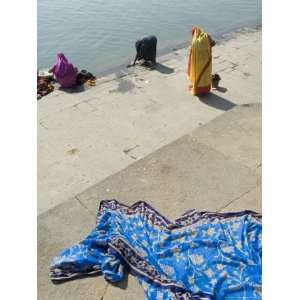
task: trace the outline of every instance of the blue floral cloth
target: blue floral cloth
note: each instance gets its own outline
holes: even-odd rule
[[[243,299],[261,299],[261,262],[262,250],[261,237],[262,233],[261,215],[251,211],[246,211],[234,213],[221,213],[201,212],[194,210],[189,211],[173,222],[163,216],[145,202],[138,202],[130,207],[124,205],[115,200],[102,200],[100,206],[96,226],[86,238],[77,245],[66,249],[53,259],[50,270],[50,277],[53,281],[57,281],[99,273],[104,275],[105,279],[112,282],[118,282],[124,277],[124,273],[129,271],[137,277],[145,292],[146,298],[150,300],[180,300],[191,299],[195,300],[214,299],[238,300]]]

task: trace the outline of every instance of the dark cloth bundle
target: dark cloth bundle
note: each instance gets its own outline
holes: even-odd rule
[[[40,76],[38,73],[37,75],[37,98],[38,100],[42,98],[44,96],[50,93],[54,90],[54,87],[52,83],[54,80],[53,81],[53,76]]]
[[[77,74],[76,79],[76,84],[78,85],[82,85],[88,81],[92,80],[93,81],[97,80],[96,79],[96,77],[91,73],[86,71],[86,70],[82,70]]]
[[[145,37],[137,41],[136,41],[135,45],[137,54],[134,63],[139,60],[144,60],[148,62],[153,62],[151,63],[156,64],[156,55],[157,43],[157,39],[156,37],[152,35],[152,36]]]

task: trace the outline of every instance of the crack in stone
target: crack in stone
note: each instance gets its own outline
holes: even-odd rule
[[[39,122],[40,126],[47,130],[49,130],[49,128],[42,123],[44,122]]]
[[[131,158],[135,160],[137,160],[137,158],[131,155],[130,156]]]
[[[100,297],[100,300],[104,300],[106,294],[109,286],[108,282],[105,286],[103,295]]]
[[[129,152],[130,152],[138,147],[139,147],[139,145],[135,145],[134,147],[123,150],[124,155],[125,154],[129,154]]]
[[[88,213],[90,215],[94,217],[95,217],[95,214],[90,211],[86,205],[82,202],[80,200],[77,195],[76,197],[75,195],[75,198],[78,202]]]
[[[243,197],[244,196],[248,194],[257,187],[259,186],[259,184],[257,185],[244,193],[239,196],[235,198],[231,201],[219,209],[218,208],[217,212],[221,212],[224,209],[229,206],[233,203],[237,201]]]

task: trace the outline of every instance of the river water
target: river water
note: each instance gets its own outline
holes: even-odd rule
[[[47,68],[55,62],[55,56],[57,52],[62,52],[80,69],[87,69],[93,73],[98,74],[116,66],[128,63],[134,58],[135,54],[134,44],[137,39],[146,35],[155,34],[158,39],[158,51],[161,52],[189,41],[191,37],[191,27],[198,24],[215,38],[219,38],[224,34],[245,27],[254,27],[261,24],[261,0],[147,0],[91,0],[87,1],[71,0],[38,0],[38,51],[38,69]]]

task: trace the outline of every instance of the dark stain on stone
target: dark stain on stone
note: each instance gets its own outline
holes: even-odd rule
[[[251,74],[246,72],[244,72],[243,75],[247,77],[251,76]]]
[[[172,169],[172,167],[170,165],[166,164],[162,164],[160,168],[160,172],[163,174],[167,174],[171,173]]]
[[[239,64],[231,62],[232,65],[231,68],[233,70],[237,69],[235,68],[239,66],[237,65]]]
[[[79,151],[79,149],[75,148],[73,148],[69,150],[68,149],[67,154],[72,155],[74,155],[78,153]]]
[[[133,89],[135,86],[133,82],[123,78],[119,78],[117,81],[118,83],[118,87],[115,89],[109,91],[109,93],[121,93],[123,94]]]

